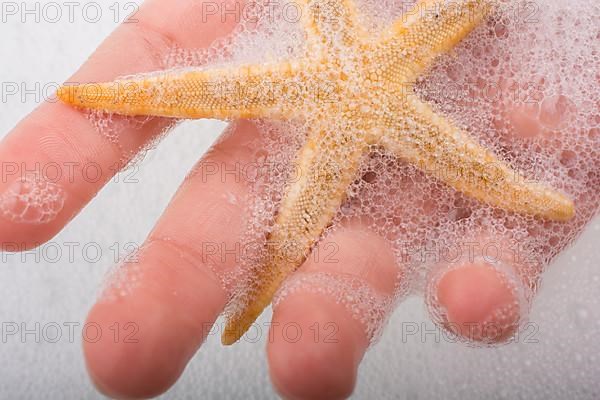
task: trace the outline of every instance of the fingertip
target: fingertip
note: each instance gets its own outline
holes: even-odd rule
[[[522,287],[517,278],[512,277],[506,268],[498,268],[489,264],[482,263],[470,263],[443,273],[430,290],[436,291],[434,295],[429,297],[434,299],[430,307],[435,320],[454,333],[469,341],[485,343],[500,343],[511,337],[516,331],[522,318],[523,311],[521,306],[523,302]]]
[[[358,366],[368,345],[364,332],[357,325],[356,321],[351,318],[343,306],[315,294],[290,295],[277,309],[271,328],[268,349],[268,356],[271,380],[275,388],[286,399],[343,399],[351,396],[356,383]]]
[[[180,257],[174,249],[161,242],[152,242],[141,250],[138,262],[143,263],[143,268],[131,263],[125,265],[90,312],[84,329],[83,348],[87,367],[92,380],[101,392],[116,398],[148,398],[157,396],[169,389],[182,374],[186,366],[208,334],[227,298],[221,286],[211,278],[210,273]]]
[[[0,251],[10,253],[20,253],[35,249],[49,242],[60,230],[55,225],[47,224],[35,225],[33,230],[31,224],[15,223],[0,216]]]
[[[133,321],[129,314],[142,312],[139,305],[129,303],[125,307],[126,311],[122,311],[113,305],[97,304],[91,311],[85,325],[83,348],[87,369],[92,381],[99,391],[112,398],[133,399],[155,397],[166,391],[177,379],[183,371],[186,363],[174,361],[182,358],[171,352],[177,350],[171,346],[152,346],[151,343],[170,342],[176,338],[169,338],[169,332],[161,331],[158,326],[150,331],[150,325],[141,321]]]
[[[318,245],[322,250],[328,244],[335,243],[337,252],[334,259],[324,259],[317,256],[308,258],[305,264],[284,283],[274,301],[273,319],[268,344],[268,354],[271,378],[275,387],[287,399],[341,399],[349,397],[353,393],[356,383],[359,364],[372,341],[376,338],[390,311],[391,299],[401,277],[392,252],[386,241],[357,225],[352,225],[331,235]]]
[[[29,170],[14,160],[10,151],[5,162],[5,169],[2,181],[0,185],[0,243],[4,251],[25,251],[41,245],[55,236],[72,216],[69,211],[73,198],[64,188],[60,180],[60,173],[57,168],[47,167],[45,172],[40,162],[32,163]],[[19,168],[24,170],[19,172]]]

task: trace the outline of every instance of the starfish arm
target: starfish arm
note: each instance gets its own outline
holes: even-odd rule
[[[429,106],[417,100],[406,101],[403,111],[405,115],[400,118],[390,113],[384,123],[387,128],[392,128],[394,135],[382,137],[383,144],[400,157],[430,173],[450,186],[478,200],[510,211],[538,216],[553,220],[567,220],[574,216],[574,204],[568,197],[543,184],[529,181],[474,140],[466,133],[444,117],[435,113]]]
[[[398,20],[375,42],[375,51],[381,55],[380,60],[383,69],[387,69],[390,76],[398,75],[402,77],[406,84],[413,82],[431,63],[434,58],[443,53],[447,53],[485,19],[492,12],[491,0],[461,0],[457,1],[437,0],[420,0]]]
[[[275,64],[242,65],[238,67],[202,70],[189,69],[168,71],[132,79],[125,79],[107,83],[96,83],[63,86],[58,89],[57,95],[63,102],[76,107],[101,110],[124,115],[140,115],[170,117],[187,119],[210,118],[219,119],[277,117],[293,115],[298,107],[298,102],[304,102],[305,96],[312,95],[311,91],[318,89],[319,81],[313,76],[320,76],[314,68],[304,61],[292,62],[285,61]]]
[[[361,39],[366,38],[366,33],[359,21],[359,13],[353,0],[299,0],[304,10],[302,19],[307,31],[310,45],[323,46],[331,50],[334,47],[341,45],[349,47],[356,43],[357,39]]]
[[[362,156],[366,150],[366,141],[365,147],[361,147],[356,140],[358,132],[334,133],[316,126],[309,135],[308,141],[300,151],[297,158],[293,177],[280,206],[274,226],[269,236],[263,257],[252,277],[246,299],[241,310],[230,316],[222,336],[223,345],[233,344],[242,336],[261,313],[271,302],[275,293],[287,276],[297,269],[306,258],[315,242],[330,223],[345,197],[348,187],[354,179]],[[343,145],[345,140],[349,145]]]

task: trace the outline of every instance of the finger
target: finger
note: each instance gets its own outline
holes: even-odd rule
[[[3,223],[0,232],[0,242],[5,249],[7,243],[22,243],[29,247],[38,245],[56,234],[99,190],[107,181],[141,149],[174,122],[167,119],[134,120],[115,116],[102,122],[103,126],[94,123],[85,112],[74,109],[56,101],[48,101],[19,123],[0,145],[0,158],[5,166],[0,184],[0,217]],[[71,78],[70,82],[82,82],[111,80],[118,76],[164,69],[163,60],[175,46],[190,48],[207,47],[214,39],[232,31],[236,18],[228,18],[225,24],[217,14],[202,15],[202,2],[187,0],[173,2],[161,0],[148,0],[136,15],[137,23],[123,24],[106,40],[78,72]]]
[[[528,310],[533,288],[541,272],[542,266],[541,262],[526,263],[514,257],[505,257],[510,251],[509,236],[512,232],[508,232],[506,237],[491,237],[487,234],[474,233],[475,237],[473,241],[468,240],[455,244],[463,253],[453,260],[448,260],[441,256],[442,262],[429,274],[425,296],[431,319],[441,327],[456,335],[460,339],[468,342],[492,344],[502,343],[513,336],[524,319]],[[509,130],[504,126],[496,125],[510,136],[524,139],[532,137],[533,131],[532,119],[523,113],[531,112],[523,107],[515,107],[510,122],[519,121],[514,126],[519,128]],[[488,258],[487,248],[500,248],[499,254]]]
[[[428,293],[429,307],[432,318],[435,322],[467,341],[494,344],[503,342],[510,338],[516,331],[528,308],[528,297],[523,285],[512,266],[487,262],[480,260],[458,264],[439,272],[430,283]]]
[[[512,230],[494,238],[484,235],[474,241],[478,254],[463,255],[460,260],[441,265],[431,274],[427,289],[427,300],[432,319],[464,340],[491,344],[504,342],[514,335],[525,318],[542,273],[552,256],[559,253],[573,236],[592,215],[587,212],[598,207],[593,196],[587,199],[576,196],[577,216],[566,224],[540,220],[527,221],[527,237],[511,245]],[[499,104],[503,118],[496,126],[517,142],[534,138],[542,138],[549,133],[541,119],[540,104]],[[558,121],[566,120],[573,110],[566,106],[556,107],[551,114],[554,122],[553,129],[559,129]],[[497,249],[500,253],[490,257],[486,252],[487,247]],[[565,234],[563,241],[555,237],[558,229]]]
[[[376,235],[363,231],[357,227],[348,227],[326,237],[304,264],[282,287],[274,304],[274,311],[268,342],[268,356],[271,378],[275,387],[284,397],[294,399],[328,399],[345,398],[351,394],[355,385],[358,366],[376,330],[380,327],[389,311],[392,295],[399,279],[399,271],[388,242]]]
[[[239,163],[251,162],[252,153],[246,144],[257,136],[256,128],[248,123],[240,123],[231,134],[227,134],[204,158],[186,180],[140,251],[136,262],[129,262],[119,271],[106,292],[89,313],[88,322],[104,329],[118,323],[121,328],[128,324],[130,329],[137,329],[136,343],[122,340],[115,341],[112,335],[102,336],[97,342],[84,341],[84,351],[89,372],[99,389],[112,396],[135,398],[144,398],[158,395],[174,383],[209,332],[214,321],[222,311],[228,297],[223,285],[224,274],[236,267],[236,255],[211,252],[213,244],[230,251],[242,233],[242,215],[248,182],[230,175]],[[213,166],[218,166],[220,171],[229,171],[229,176],[214,172]]]

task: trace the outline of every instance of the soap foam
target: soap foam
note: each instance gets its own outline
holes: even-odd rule
[[[62,210],[65,204],[66,194],[62,188],[56,183],[48,180],[40,174],[37,173],[33,174],[28,174],[10,184],[6,190],[0,196],[0,212],[3,217],[14,222],[32,224],[44,224],[53,221]]]
[[[527,303],[540,284],[539,275],[565,247],[572,243],[598,208],[600,183],[597,164],[600,141],[600,33],[599,29],[600,8],[594,0],[548,0],[542,5],[516,0],[498,1],[499,10],[458,45],[452,53],[439,57],[434,66],[416,85],[416,94],[440,113],[450,118],[514,169],[522,172],[528,179],[544,182],[572,197],[576,205],[576,216],[569,222],[554,222],[508,212],[479,202],[453,190],[431,175],[419,170],[376,145],[361,165],[355,181],[348,189],[347,197],[325,235],[352,221],[358,221],[388,241],[397,258],[397,268],[403,270],[408,290],[399,291],[393,304],[407,294],[423,295],[434,317],[443,315],[437,304],[434,290],[427,290],[431,272],[442,265],[458,265],[461,261],[449,261],[442,256],[455,251],[461,253],[457,260],[464,260],[464,250],[475,246],[474,256],[481,258],[492,243],[501,255],[494,260],[517,265],[514,287],[523,286]],[[168,68],[205,68],[284,59],[311,54],[300,23],[287,21],[281,15],[260,22],[243,20],[230,37],[218,40],[209,49],[198,51],[174,48],[164,60]],[[246,228],[241,243],[264,242],[272,229],[279,204],[293,172],[292,162],[317,114],[307,110],[303,121],[256,121],[261,133],[253,154],[259,162],[283,167],[276,172],[252,181],[250,199],[245,212]],[[374,35],[402,14],[403,2],[362,0],[357,4],[370,34]],[[246,288],[253,282],[250,272],[261,257],[247,257],[237,270],[222,276],[224,284],[231,292],[232,301],[227,312],[235,313],[247,298]],[[342,290],[327,275],[317,274],[309,279],[322,280],[320,287],[340,303]],[[372,337],[382,307],[377,306],[375,319],[365,310],[358,320],[367,319],[366,332]],[[118,140],[105,125],[99,128],[112,140]],[[293,277],[292,288],[305,280]],[[465,237],[476,243],[467,246]]]

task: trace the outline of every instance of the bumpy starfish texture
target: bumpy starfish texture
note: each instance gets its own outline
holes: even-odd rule
[[[509,211],[555,220],[569,220],[574,214],[574,205],[568,197],[540,183],[530,182],[478,143],[454,123],[433,110],[415,96],[412,87],[437,56],[451,49],[486,18],[492,9],[489,0],[419,1],[413,10],[375,37],[369,36],[361,25],[355,4],[350,0],[303,0],[307,49],[305,58],[269,64],[247,65],[218,69],[191,69],[170,71],[142,78],[102,84],[61,87],[57,95],[65,102],[75,106],[98,109],[128,115],[145,115],[184,118],[302,118],[310,120],[307,140],[295,159],[299,178],[288,184],[266,247],[264,258],[257,266],[242,309],[230,317],[222,337],[224,345],[236,342],[270,303],[274,294],[286,277],[297,269],[333,218],[344,199],[348,187],[354,180],[362,158],[372,146],[383,146],[404,160],[428,172],[443,171],[437,178],[454,188],[478,200]]]

